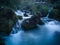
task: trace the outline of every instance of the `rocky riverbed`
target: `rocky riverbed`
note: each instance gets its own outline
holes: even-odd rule
[[[5,44],[8,45],[60,45],[59,41],[60,43],[60,22],[58,21],[46,18],[42,18],[41,20],[46,24],[42,25],[38,25],[37,23],[38,28],[31,29],[28,31],[24,31],[21,27],[22,20],[18,20],[18,24],[17,22],[16,27],[14,27],[12,32],[11,33],[8,37],[4,37],[5,41]],[[23,17],[23,20],[29,18],[31,17]]]

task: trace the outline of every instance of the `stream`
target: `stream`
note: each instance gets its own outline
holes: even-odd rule
[[[48,19],[48,18],[42,18],[42,21],[44,21],[45,23],[44,25],[37,25],[39,27],[35,29],[32,29],[32,31],[24,31],[24,30],[22,30],[22,28],[21,28],[21,24],[24,19],[30,18],[31,17],[31,15],[29,17],[25,17],[23,16],[24,13],[20,12],[20,14],[23,16],[23,20],[18,20],[18,22],[17,22],[15,27],[13,27],[13,30],[11,33],[8,37],[5,37],[5,43],[6,45],[60,45],[60,22],[57,21],[56,20],[52,20],[52,21],[47,21],[51,19]],[[18,12],[17,14],[19,14]],[[19,12],[19,11],[18,11]],[[45,20],[44,20],[45,19]],[[48,19],[48,20],[47,20]]]

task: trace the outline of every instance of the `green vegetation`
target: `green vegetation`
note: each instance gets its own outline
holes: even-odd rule
[[[24,18],[21,16],[15,16],[20,20],[22,20]]]
[[[3,33],[5,35],[9,35],[12,29],[12,28],[16,22],[17,20],[16,16],[13,10],[9,8],[5,7],[1,8],[0,9],[0,33]]]
[[[17,18],[21,20],[23,19],[22,16],[17,16],[14,14],[14,11],[17,11],[17,10],[22,10],[22,11],[25,10],[25,11],[31,12],[33,16],[34,15],[34,16],[36,15],[40,17],[46,17],[46,16],[49,12],[48,11],[50,9],[50,7],[53,7],[53,9],[49,15],[49,17],[52,17],[53,18],[54,15],[54,19],[56,19],[59,20],[60,19],[60,16],[59,15],[60,15],[60,0],[44,0],[44,3],[43,0],[40,1],[40,0],[39,1],[38,0],[0,0],[0,8],[4,8],[4,9],[0,9],[0,25],[2,26],[0,27],[2,29],[3,27],[6,28],[6,30],[9,30],[10,31],[9,29],[10,27],[14,27],[12,25],[14,25],[16,23]],[[25,14],[24,16],[28,17],[28,15]],[[11,9],[14,10],[14,11],[11,11]],[[5,17],[1,15],[5,15]],[[39,22],[43,24],[42,22]],[[7,8],[5,8],[6,6]],[[5,23],[3,23],[4,21]],[[8,28],[6,28],[7,26]],[[8,8],[10,8],[8,9]],[[8,26],[8,25],[10,25]],[[58,17],[59,17],[59,18]],[[57,18],[58,18],[58,19]],[[3,29],[4,30],[4,29]],[[1,31],[2,31],[2,30]],[[8,33],[9,33],[9,32]]]

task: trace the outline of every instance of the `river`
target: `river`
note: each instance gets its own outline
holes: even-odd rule
[[[21,22],[22,22],[22,20],[18,20],[18,23],[16,24],[16,27],[13,28],[13,30],[11,33],[8,37],[5,37],[5,40],[4,40],[6,45],[60,45],[60,22],[57,21],[56,20],[48,21],[46,20],[45,24],[44,25],[37,25],[38,26],[38,28],[32,29],[32,31],[24,31],[24,30],[22,30],[22,28],[21,28]],[[23,13],[22,13],[23,16]],[[26,18],[26,17],[24,19]],[[17,27],[17,28],[16,27]]]

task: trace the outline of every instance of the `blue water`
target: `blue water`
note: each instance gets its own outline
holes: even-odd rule
[[[28,32],[23,31],[20,27],[20,30],[17,30],[17,34],[15,31],[14,35],[12,32],[8,37],[5,38],[5,44],[8,45],[59,45],[60,43],[59,44],[60,38],[59,39],[60,35],[60,22],[56,21],[52,21],[45,23],[45,25],[40,26],[42,25],[38,25],[38,28],[31,30],[33,31],[26,31]]]
[[[8,37],[5,37],[5,44],[8,45],[60,45],[60,22],[54,20],[50,21],[47,21],[51,19],[46,20],[48,19],[42,18],[43,23],[44,22],[46,23],[43,25],[36,25],[39,27],[31,30],[32,31],[27,31],[27,32],[23,30],[22,31],[21,24],[24,19],[31,18],[29,17],[23,17],[23,20],[18,20],[18,21],[14,27],[13,26],[13,31],[11,33]],[[21,13],[20,12],[20,14],[21,14]],[[22,14],[23,16],[23,13]],[[45,19],[45,20],[44,21],[44,19]]]

